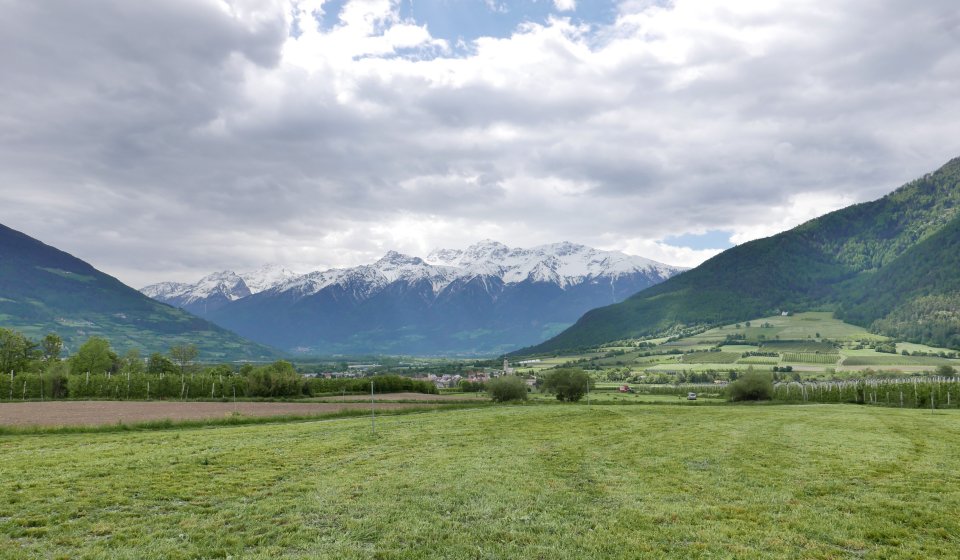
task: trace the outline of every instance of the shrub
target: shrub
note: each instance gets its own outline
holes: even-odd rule
[[[728,390],[729,400],[734,401],[749,401],[770,400],[773,395],[773,385],[771,376],[765,373],[752,371],[748,371],[742,375],[735,381],[728,385]]]
[[[259,367],[247,375],[248,389],[248,396],[265,397],[288,397],[302,395],[304,382],[289,362],[281,360],[269,365]]]
[[[952,366],[943,364],[937,367],[936,370],[936,375],[944,377],[954,377],[957,373],[956,369]]]
[[[587,373],[580,369],[573,368],[569,369],[559,369],[547,374],[544,381],[543,388],[545,392],[555,394],[558,400],[563,401],[575,402],[580,400],[589,390],[593,385],[593,380]]]
[[[459,383],[459,389],[464,392],[472,392],[476,393],[486,391],[486,384],[481,381],[472,382],[467,380],[461,380]]]
[[[487,383],[487,391],[493,401],[498,402],[503,402],[519,400],[526,400],[528,393],[526,383],[523,378],[516,376],[504,376],[493,379]]]

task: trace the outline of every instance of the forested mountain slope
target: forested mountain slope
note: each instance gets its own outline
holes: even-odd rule
[[[166,352],[173,344],[192,343],[199,347],[202,359],[267,359],[277,357],[272,349],[248,341],[231,332],[176,308],[155,301],[83,261],[8,227],[0,225],[0,326],[15,329],[36,340],[48,332],[54,332],[63,337],[67,351],[75,351],[88,337],[96,335],[106,337],[119,350],[136,348],[146,352]]]
[[[936,345],[958,346],[960,297],[956,277],[960,272],[957,266],[958,212],[960,208],[960,157],[934,172],[908,184],[878,200],[841,209],[774,236],[749,242],[725,251],[696,268],[642,291],[621,303],[589,311],[569,329],[541,345],[525,349],[520,353],[538,353],[595,345],[619,339],[649,335],[684,326],[745,320],[786,310],[833,309],[849,321],[890,334]],[[933,322],[926,317],[932,312],[937,318]]]

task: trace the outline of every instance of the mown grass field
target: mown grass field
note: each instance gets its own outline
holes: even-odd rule
[[[0,556],[7,558],[945,558],[960,555],[960,413],[842,406],[632,406],[534,405],[451,411],[381,419],[373,437],[368,420],[353,419],[323,422],[145,432],[0,437]]]

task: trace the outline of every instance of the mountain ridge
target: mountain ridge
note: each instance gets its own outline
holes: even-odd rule
[[[274,350],[252,343],[218,326],[168,305],[153,300],[82,260],[20,232],[0,224],[0,325],[20,331],[31,338],[38,339],[48,332],[58,333],[64,340],[66,349],[74,351],[90,336],[104,336],[118,350],[137,349],[148,352],[166,352],[172,345],[189,343],[198,345],[202,359],[273,359],[278,355]]]
[[[684,269],[614,251],[603,251],[567,242],[522,249],[487,240],[463,249],[434,250],[426,259],[390,251],[372,264],[313,272],[288,279],[262,292],[228,301],[207,310],[210,320],[263,343],[305,352],[326,353],[359,353],[496,354],[532,341],[541,340],[569,324],[584,311],[599,304],[619,301],[640,289],[668,278]]]

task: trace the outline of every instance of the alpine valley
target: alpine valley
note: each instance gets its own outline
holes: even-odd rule
[[[604,251],[566,242],[525,249],[512,248],[494,241],[483,241],[464,250],[437,250],[423,258],[390,252],[371,265],[314,272],[297,276],[278,266],[268,266],[251,273],[217,272],[194,284],[161,283],[142,288],[143,294],[188,310],[250,339],[300,354],[332,354],[395,353],[429,355],[491,355],[544,341],[570,325],[585,312],[596,307],[616,303],[641,290],[666,280],[685,269],[614,251]]]

